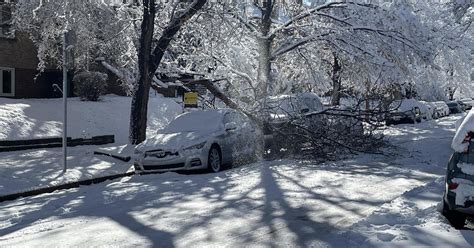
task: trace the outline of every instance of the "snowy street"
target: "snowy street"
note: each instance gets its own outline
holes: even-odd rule
[[[130,177],[95,185],[1,203],[0,208],[0,246],[100,246],[155,246],[160,247],[221,246],[313,246],[319,247],[376,246],[404,247],[409,245],[455,247],[464,247],[474,245],[474,235],[467,230],[457,231],[437,212],[436,205],[440,201],[444,185],[443,178],[447,161],[451,153],[449,145],[454,133],[454,123],[461,115],[454,115],[446,118],[414,125],[410,124],[391,127],[385,131],[394,146],[388,148],[388,155],[359,155],[342,161],[317,164],[305,161],[286,160],[262,162],[236,168],[215,174],[193,174],[189,175],[170,173]]]
[[[50,1],[0,0],[0,247],[378,247],[474,247],[474,0],[346,1],[324,0],[175,0],[171,1],[133,0]]]

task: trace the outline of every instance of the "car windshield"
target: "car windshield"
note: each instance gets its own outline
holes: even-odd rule
[[[205,111],[196,111],[183,114],[179,116],[174,120],[164,129],[159,133],[167,133],[190,132],[201,132],[216,131],[222,128],[222,120],[224,115],[224,111],[214,110],[209,110]]]

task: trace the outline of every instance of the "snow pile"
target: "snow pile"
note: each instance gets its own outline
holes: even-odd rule
[[[463,173],[470,175],[474,175],[474,164],[466,163],[458,163],[457,166]]]
[[[467,115],[459,126],[454,137],[452,141],[451,147],[457,152],[462,153],[462,152],[466,152],[469,146],[469,142],[466,141],[466,139],[469,135],[470,132],[474,132],[474,110],[471,110]]]
[[[61,136],[62,132],[62,99],[12,99],[0,98],[0,140],[25,139],[57,136]],[[128,139],[131,98],[112,95],[105,95],[102,102],[92,102],[80,101],[79,98],[68,98],[68,136],[75,138],[81,138],[102,135],[114,134],[116,142],[121,143],[127,143]],[[182,112],[182,107],[176,103],[173,99],[161,97],[151,97],[149,102],[148,125],[148,134],[154,134],[159,129],[164,127],[179,114]]]
[[[454,190],[452,191],[456,193],[456,196],[455,201],[456,205],[464,206],[465,202],[474,200],[474,194],[473,196],[474,189],[474,185],[466,184],[459,184],[457,188]],[[456,180],[453,180],[453,182],[456,182]]]

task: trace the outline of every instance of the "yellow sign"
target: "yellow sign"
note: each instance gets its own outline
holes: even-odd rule
[[[197,107],[198,99],[198,93],[196,92],[187,92],[185,93],[184,94],[184,107]]]

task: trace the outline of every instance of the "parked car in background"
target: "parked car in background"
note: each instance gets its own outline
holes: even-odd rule
[[[450,115],[451,114],[462,113],[463,111],[463,109],[460,104],[456,101],[449,101],[451,102],[446,102],[447,106],[448,105]]]
[[[431,108],[426,102],[420,101],[418,101],[418,106],[420,110],[422,119],[425,120],[431,120],[432,118],[432,112]]]
[[[264,111],[264,119],[270,122],[275,122],[286,121],[292,118],[319,111],[322,111],[324,108],[322,103],[319,97],[315,93],[311,93],[303,93],[288,95],[284,95],[269,97],[266,103],[266,107]]]
[[[264,133],[267,138],[272,138],[267,135],[272,135],[273,131],[288,122],[296,118],[303,118],[315,112],[319,112],[324,109],[323,105],[319,97],[313,93],[302,93],[298,94],[273,96],[267,99],[266,106],[263,112],[263,118],[265,122],[264,129]]]
[[[168,125],[165,129],[161,130],[155,135],[136,146],[135,150],[134,159],[135,170],[139,172],[154,172],[176,170],[187,170],[208,169],[213,172],[217,172],[223,169],[223,165],[244,161],[255,156],[256,151],[259,149],[258,145],[263,138],[253,122],[244,114],[235,110],[229,109],[214,109],[212,110],[199,110],[186,113],[180,115]]]
[[[465,105],[465,110],[469,110],[472,109],[472,108],[474,104],[474,100],[471,99],[473,98],[464,98],[460,100],[461,104]]]
[[[422,116],[420,106],[420,102],[414,99],[404,99],[402,100],[397,100],[393,102],[390,106],[389,113],[385,117],[386,125],[409,123],[421,122]]]
[[[437,104],[436,105],[436,110],[438,117],[438,118],[448,116],[449,114],[449,108],[445,101],[438,101],[433,103]]]
[[[434,118],[435,113],[436,105],[430,102],[423,101],[419,101],[422,105],[425,110],[426,111],[420,110],[422,111],[423,119],[429,120],[434,119]]]
[[[458,100],[457,102],[460,106],[463,112],[469,109],[469,106],[462,102],[463,101]]]
[[[294,127],[292,124],[294,120],[303,125],[308,125],[324,126],[326,122],[323,116],[315,114],[324,110],[323,104],[318,96],[314,93],[303,93],[287,95],[272,96],[267,99],[262,118],[264,121],[263,131],[265,139],[265,151],[269,151],[274,154],[282,149],[286,150],[290,150],[296,146],[290,142],[281,140],[282,135],[286,137],[286,132],[290,133],[294,132]]]

